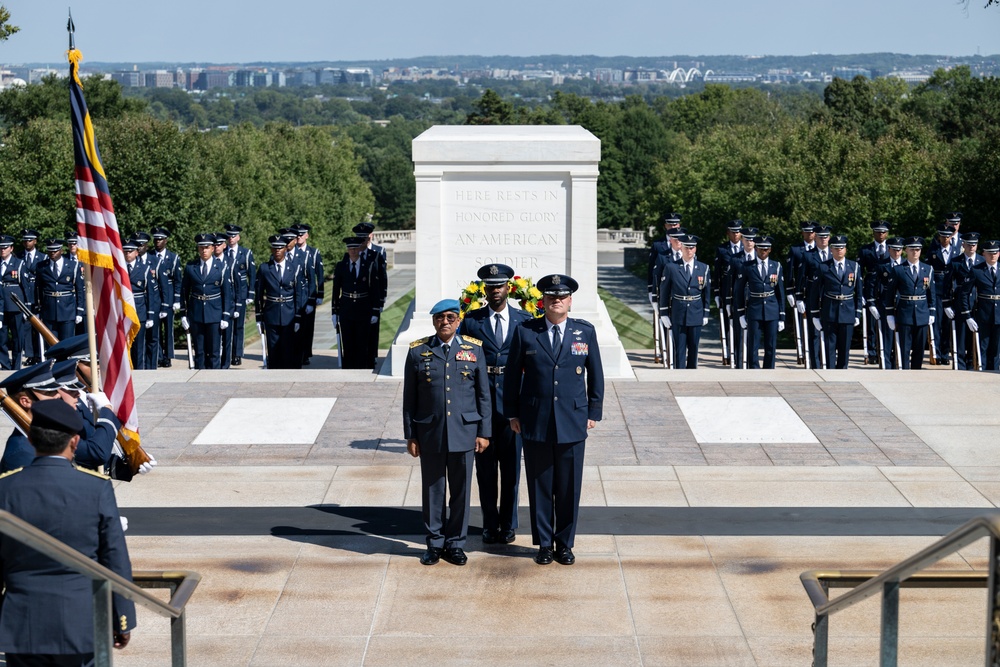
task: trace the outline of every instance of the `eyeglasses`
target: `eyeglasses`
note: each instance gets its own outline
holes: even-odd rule
[[[459,316],[455,314],[448,314],[441,313],[433,315],[433,320],[438,321],[443,321],[451,323],[459,320]]]

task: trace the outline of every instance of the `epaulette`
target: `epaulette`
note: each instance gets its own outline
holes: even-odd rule
[[[10,476],[23,470],[23,466],[18,468],[14,469],[1,474],[0,475],[0,479]]]
[[[106,480],[110,480],[110,477],[96,471],[74,464],[73,467],[78,471]]]
[[[483,346],[483,341],[479,339],[463,334],[462,339],[467,342],[472,343],[479,346]]]
[[[431,337],[425,337],[416,340],[411,343],[410,346],[411,349],[427,343],[429,342]]]

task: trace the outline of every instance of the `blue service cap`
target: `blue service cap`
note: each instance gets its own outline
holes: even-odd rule
[[[367,244],[367,239],[363,237],[359,236],[353,236],[349,237],[345,237],[343,240],[347,248],[354,248],[363,246]]]
[[[283,237],[279,235],[271,235],[268,240],[271,248],[274,249],[284,248],[287,246],[287,242],[283,240]]]
[[[36,401],[32,406],[32,428],[42,428],[54,430],[72,435],[79,433],[84,427],[83,419],[78,410],[68,405],[65,401],[58,399]]]
[[[195,235],[195,241],[198,246],[209,246],[214,245],[214,235],[209,233],[200,233]]]
[[[137,251],[139,246],[138,241],[134,237],[123,240],[121,246],[123,251]]]
[[[240,234],[242,230],[240,226],[233,224],[228,224],[224,226],[224,228],[227,236],[235,236]]]
[[[682,244],[687,247],[696,247],[698,242],[699,242],[700,238],[692,234],[684,234],[678,239]]]
[[[495,263],[481,266],[476,275],[487,285],[501,285],[510,281],[515,275],[514,269],[507,265],[503,264]]]
[[[962,242],[966,244],[973,245],[978,244],[981,234],[977,232],[968,232],[962,234]]]
[[[741,234],[746,240],[753,241],[759,232],[758,228],[750,227],[743,227],[741,230]]]
[[[218,245],[226,243],[226,238],[227,236],[225,232],[215,233],[213,245]]]
[[[65,236],[66,243],[70,245],[78,244],[78,240],[79,234],[75,231],[69,231]]]
[[[679,225],[681,222],[681,215],[676,212],[669,212],[664,219],[664,225]]]
[[[883,232],[888,233],[891,229],[890,223],[884,220],[878,220],[871,223],[871,230],[874,232]]]
[[[352,228],[352,232],[358,235],[366,236],[372,233],[375,229],[375,225],[370,222],[366,221],[357,224]]]
[[[983,252],[987,252],[992,253],[1000,252],[1000,241],[996,240],[989,240],[982,244],[981,249]]]
[[[435,315],[446,312],[451,312],[460,313],[460,305],[458,299],[443,299],[436,303],[429,312],[432,316]]]
[[[7,234],[0,236],[0,247],[9,247],[13,246],[14,242],[13,236]]]
[[[887,240],[887,247],[895,249],[902,249],[905,245],[905,239],[898,237],[893,237]]]
[[[311,226],[307,223],[297,223],[292,225],[292,229],[294,229],[298,235],[311,231]]]
[[[21,241],[36,240],[39,238],[39,232],[34,229],[28,228],[21,231]]]
[[[829,244],[830,247],[846,247],[848,242],[848,237],[845,235],[835,235],[831,237]]]
[[[772,247],[773,241],[773,237],[769,235],[763,235],[755,238],[755,247],[762,249],[768,249]]]
[[[952,223],[962,223],[962,213],[957,211],[946,213],[945,218],[947,222]]]
[[[4,389],[11,395],[26,389],[38,389],[55,390],[58,386],[53,379],[51,371],[54,362],[53,358],[15,372],[0,382],[0,388]]]
[[[578,282],[568,275],[560,274],[550,274],[541,278],[536,285],[537,289],[544,295],[553,296],[563,296],[571,294],[578,290],[579,286]]]
[[[64,240],[59,238],[51,238],[46,240],[46,252],[54,252],[62,249],[64,244]]]
[[[80,334],[62,340],[49,348],[45,353],[49,358],[61,361],[68,359],[88,359],[90,355],[89,343],[87,334]]]
[[[828,237],[832,235],[832,227],[827,225],[816,225],[814,228],[816,235],[822,237]]]
[[[924,240],[923,237],[915,236],[911,236],[906,239],[905,243],[905,247],[910,248],[916,247],[917,248],[922,248],[924,244]]]
[[[151,240],[151,236],[147,233],[143,231],[137,231],[133,236],[134,239],[139,242],[140,245],[147,245]]]
[[[86,388],[78,379],[77,374],[78,360],[74,359],[66,359],[54,363],[51,371],[54,382],[63,388],[80,389]]]
[[[678,227],[670,229],[667,233],[667,236],[672,239],[679,239],[687,234],[687,229],[683,227]]]
[[[819,224],[814,221],[810,220],[804,222],[800,224],[800,231],[804,233],[814,233],[816,230],[817,224]]]
[[[153,239],[164,239],[169,238],[170,235],[168,230],[162,226],[158,226],[151,229],[150,233]]]
[[[937,235],[942,236],[949,237],[955,233],[955,227],[951,224],[947,222],[939,224],[937,228]]]
[[[743,228],[745,223],[740,219],[735,219],[727,223],[727,230],[731,232],[740,232]]]

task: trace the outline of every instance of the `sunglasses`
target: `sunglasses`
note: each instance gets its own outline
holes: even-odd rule
[[[459,320],[459,316],[455,314],[436,314],[432,317],[435,321],[439,321],[454,322]]]

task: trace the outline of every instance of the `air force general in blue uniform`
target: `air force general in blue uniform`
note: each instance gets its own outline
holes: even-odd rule
[[[535,561],[544,565],[556,560],[567,566],[576,561],[572,551],[576,534],[587,432],[602,418],[604,379],[596,331],[589,322],[567,317],[578,283],[569,276],[555,274],[543,277],[536,285],[543,295],[545,317],[528,321],[516,329],[505,369],[504,413],[511,422],[512,429],[522,435],[525,466],[528,484],[533,544],[540,545]]]
[[[503,411],[503,394],[504,376],[511,343],[516,328],[522,323],[533,319],[529,313],[508,304],[509,282],[514,276],[514,269],[502,264],[489,264],[480,268],[478,275],[485,285],[487,305],[466,313],[460,328],[460,334],[469,335],[482,341],[486,362],[492,405],[492,439],[490,447],[475,456],[476,474],[483,517],[483,543],[488,544],[500,542],[508,544],[514,541],[518,522],[517,514],[522,445],[520,437],[512,431]]]

